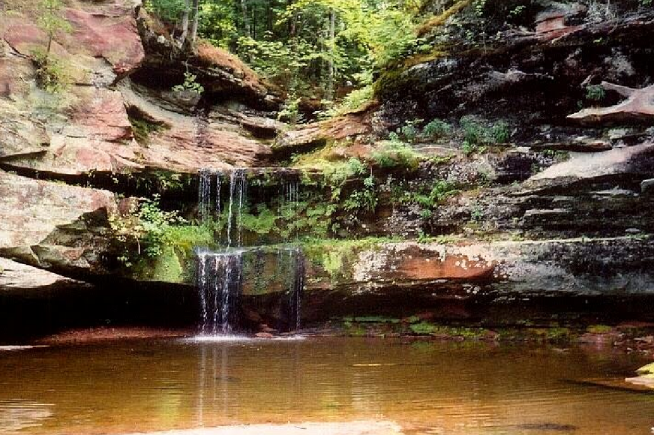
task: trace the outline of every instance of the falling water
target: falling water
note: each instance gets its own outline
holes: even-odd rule
[[[292,258],[291,265],[293,273],[292,274],[292,279],[289,288],[291,319],[294,320],[295,331],[299,331],[301,326],[301,298],[304,286],[305,273],[304,260],[304,256],[301,248],[296,247],[289,250],[289,254]]]
[[[299,183],[297,179],[292,179],[284,178],[281,182],[281,200],[279,204],[279,215],[283,217],[283,210],[288,210],[292,216],[296,216],[298,212],[299,192]],[[297,227],[293,225],[293,231],[290,232],[286,242],[293,238],[297,240],[298,236]]]
[[[197,284],[201,308],[201,334],[228,334],[234,329],[239,296],[242,292],[243,272],[243,256],[246,251],[241,248],[243,244],[243,209],[247,200],[247,177],[244,169],[235,169],[229,175],[229,197],[225,208],[221,207],[221,191],[224,177],[219,172],[208,170],[200,170],[199,177],[198,209],[202,220],[207,220],[215,210],[216,216],[226,213],[226,239],[221,243],[224,249],[218,252],[204,250],[198,251]],[[278,248],[277,259],[278,268],[284,262],[286,270],[279,270],[279,276],[283,277],[286,297],[283,305],[288,307],[283,314],[288,320],[289,329],[299,330],[301,325],[301,295],[304,284],[304,258],[301,249],[295,245]],[[282,202],[293,214],[297,214],[299,197],[299,184],[296,180],[284,180],[281,184]],[[297,238],[297,229],[290,234]],[[238,249],[231,248],[234,244]]]
[[[221,204],[220,200],[221,196],[221,179],[222,175],[219,171],[215,171],[208,169],[203,169],[199,171],[198,209],[200,217],[203,222],[208,220],[211,216],[212,212],[212,202],[214,202],[214,209],[218,217],[221,212]],[[215,179],[215,195],[212,195],[214,184]]]
[[[238,250],[226,252],[198,252],[198,280],[197,284],[200,298],[202,321],[201,330],[202,334],[230,333],[234,327],[235,311],[242,288],[243,251]]]
[[[204,169],[199,172],[198,208],[198,211],[203,222],[208,219],[211,206],[211,197],[212,171]]]
[[[232,229],[234,221],[234,214],[237,214],[236,224],[237,246],[242,246],[242,211],[247,191],[247,181],[244,169],[236,169],[231,172],[230,178],[228,214],[227,227],[227,247],[231,247],[232,243]],[[234,210],[235,197],[238,196],[238,209]]]

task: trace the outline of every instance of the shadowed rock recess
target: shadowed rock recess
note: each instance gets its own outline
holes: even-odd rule
[[[53,94],[38,87],[32,52],[48,42],[34,14],[22,8],[2,16],[0,54],[0,340],[36,336],[64,329],[112,324],[196,327],[203,316],[196,290],[198,251],[226,249],[233,225],[238,227],[240,274],[237,322],[244,330],[263,333],[338,324],[354,317],[399,320],[415,317],[459,325],[560,325],[654,319],[654,135],[652,101],[654,10],[635,1],[617,1],[601,8],[593,2],[531,2],[516,15],[517,1],[486,0],[484,20],[471,2],[459,2],[445,14],[428,19],[419,31],[430,53],[401,56],[376,73],[374,101],[351,113],[313,124],[288,125],[278,120],[285,96],[233,55],[202,41],[192,51],[179,49],[161,23],[128,0],[72,2],[63,14],[73,29],[54,38],[53,52],[62,62],[68,78],[65,90]],[[302,300],[289,319],[288,249],[302,253]],[[227,181],[234,172],[242,176],[248,192],[237,205]],[[214,174],[211,201],[202,203],[202,174]],[[193,74],[204,91],[179,90],[187,72]]]

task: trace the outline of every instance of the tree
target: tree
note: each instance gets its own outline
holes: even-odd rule
[[[72,27],[61,15],[63,7],[61,0],[42,0],[41,7],[41,15],[38,21],[39,26],[44,30],[48,38],[45,56],[46,60],[48,59],[51,51],[52,43],[57,32],[62,31],[71,31]]]

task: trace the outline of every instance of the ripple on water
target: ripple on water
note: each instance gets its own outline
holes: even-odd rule
[[[187,343],[213,343],[236,342],[248,342],[279,341],[302,341],[306,339],[306,337],[299,335],[283,336],[268,338],[263,338],[240,335],[200,335],[180,340]]]

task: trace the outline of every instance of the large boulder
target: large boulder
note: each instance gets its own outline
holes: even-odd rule
[[[58,291],[70,288],[79,288],[90,287],[85,283],[67,278],[61,276],[47,271],[6,259],[0,257],[0,290],[4,295],[8,292],[37,292],[34,296],[38,297],[42,295],[44,291]],[[24,293],[26,296],[30,293]]]
[[[3,206],[0,212],[0,256],[17,259],[24,263],[70,275],[97,274],[104,267],[102,257],[109,242],[108,214],[116,212],[116,202],[113,194],[109,192],[30,179],[0,171],[0,196],[3,200]]]

